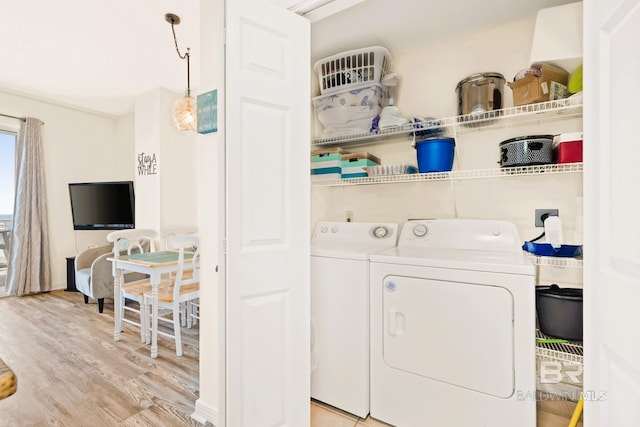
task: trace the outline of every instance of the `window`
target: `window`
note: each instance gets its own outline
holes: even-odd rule
[[[15,186],[15,156],[16,134],[8,131],[0,130],[0,296],[4,295],[9,254],[9,249],[8,245],[9,233],[12,227],[13,210]]]

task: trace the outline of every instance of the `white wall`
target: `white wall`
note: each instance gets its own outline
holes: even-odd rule
[[[543,229],[534,227],[534,209],[539,208],[559,208],[567,243],[581,243],[582,174],[571,174],[490,179],[336,187],[314,187],[312,193],[312,225],[321,220],[345,221],[345,210],[353,211],[355,221],[393,221],[401,224],[409,219],[422,218],[473,218],[502,219],[514,222],[519,229],[521,241],[529,240],[539,235]],[[425,41],[401,52],[393,52],[393,69],[403,77],[396,104],[404,117],[449,117],[458,115],[456,88],[458,82],[469,75],[481,72],[500,72],[511,82],[516,72],[529,66],[529,56],[535,21],[535,15],[530,18],[492,29],[463,35],[453,38]],[[552,134],[582,130],[581,118],[529,126],[520,126],[491,130],[469,131],[456,135],[456,148],[454,170],[498,168],[498,144],[503,140],[518,136],[537,134]],[[392,141],[360,146],[342,147],[351,152],[370,152],[380,157],[383,164],[408,163],[417,165],[416,153],[409,138],[400,137]],[[513,106],[511,89],[505,85],[504,93],[505,107]]]
[[[160,177],[161,201],[160,208],[161,214],[160,227],[175,225],[198,225],[198,198],[200,158],[198,150],[200,145],[196,134],[188,135],[181,134],[173,125],[172,119],[164,119],[160,120],[168,127],[164,133],[164,137],[160,152],[161,170]],[[171,106],[174,101],[184,95],[168,92],[169,96],[163,112],[170,118]]]
[[[224,275],[224,253],[220,250],[224,236],[224,211],[225,207],[224,180],[225,168],[224,145],[224,80],[225,60],[223,39],[224,35],[224,0],[208,1],[202,0],[200,4],[201,51],[200,88],[193,93],[198,94],[218,89],[218,132],[206,134],[197,134],[197,147],[199,166],[198,180],[199,186],[199,227],[201,239],[201,253],[203,264],[209,267],[201,271],[200,363],[200,395],[195,406],[194,418],[202,422],[207,421],[217,426],[224,425],[225,414],[224,342],[225,294],[220,278]]]
[[[132,113],[116,118],[116,131],[115,146],[119,154],[115,159],[114,167],[118,170],[125,171],[127,175],[131,177],[134,173],[131,169],[131,160],[134,156],[135,152],[134,141],[134,134],[135,118],[133,113]]]
[[[129,160],[129,167],[134,168],[136,187],[136,210],[137,228],[148,228],[158,230],[167,225],[196,225],[198,216],[197,205],[197,173],[198,169],[196,136],[181,134],[176,130],[171,119],[171,106],[180,95],[162,88],[158,88],[136,97],[135,104],[135,153]],[[152,162],[140,164],[141,156]]]
[[[66,266],[65,257],[72,256],[89,245],[106,243],[106,232],[94,231],[73,231],[67,183],[74,182],[128,180],[133,179],[133,170],[121,161],[129,143],[127,135],[127,118],[119,121],[112,117],[79,110],[11,93],[0,92],[0,112],[11,115],[35,117],[45,122],[42,129],[46,191],[50,236],[50,250],[53,288],[57,289],[66,288]],[[3,118],[0,124],[19,125],[17,121]]]
[[[160,152],[161,138],[162,133],[159,121],[160,107],[162,94],[160,90],[154,90],[135,97],[134,131],[135,137],[135,152],[131,160],[131,165],[134,170],[136,185],[136,227],[143,229],[159,229],[160,223],[160,185],[159,164],[155,165],[151,173],[142,175],[137,171],[138,165],[138,156],[152,156],[157,162],[161,156]]]

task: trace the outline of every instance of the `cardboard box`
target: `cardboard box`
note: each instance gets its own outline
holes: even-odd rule
[[[368,176],[365,168],[369,166],[378,166],[380,163],[380,159],[372,154],[364,152],[366,153],[343,154],[341,166],[342,167],[341,176],[342,179],[366,177]]]
[[[311,173],[313,181],[318,181],[340,179],[342,172],[342,157],[345,152],[339,147],[338,147],[315,151],[311,153]]]
[[[567,86],[569,74],[566,70],[547,64],[542,64],[541,72],[541,76],[537,77],[530,75],[516,81],[507,84],[512,89],[514,106],[517,106],[560,99],[564,98],[568,96]]]

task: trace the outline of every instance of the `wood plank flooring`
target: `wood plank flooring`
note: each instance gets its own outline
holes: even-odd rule
[[[0,427],[45,426],[75,427],[128,426],[198,426],[190,417],[199,394],[198,328],[183,329],[183,357],[176,357],[172,340],[159,336],[159,357],[151,360],[149,346],[140,343],[139,330],[127,324],[121,341],[113,342],[113,300],[106,300],[104,314],[99,314],[95,303],[85,305],[81,293],[55,291],[44,294],[18,298],[12,297],[0,298],[0,356],[18,376],[18,391],[12,396],[0,401]],[[311,427],[379,427],[388,425],[369,418],[361,419],[332,407],[313,401],[310,408]],[[537,427],[567,427],[575,404],[570,402],[539,399]]]
[[[318,401],[312,401],[311,406],[311,427],[394,427],[368,416],[365,420],[354,415]],[[577,403],[564,400],[554,400],[548,397],[538,396],[537,409],[537,427],[566,427],[568,426],[576,404]],[[423,425],[413,427],[432,427],[426,421]],[[576,427],[583,427],[583,422],[579,421]]]
[[[15,373],[18,379],[18,389],[16,394],[0,401],[0,426],[198,426],[190,417],[199,394],[199,371],[198,328],[183,329],[183,356],[177,358],[172,340],[159,336],[159,357],[151,360],[149,346],[141,343],[138,329],[126,324],[121,342],[113,342],[113,300],[105,300],[105,312],[99,315],[96,303],[85,305],[81,293],[54,291],[48,293],[18,298],[12,297],[0,298],[0,356]]]
[[[311,406],[311,427],[394,427],[385,423],[367,416],[366,419],[360,418],[352,414],[347,413],[336,408],[317,401],[312,401]],[[567,427],[575,406],[575,402],[561,401],[550,401],[550,400],[538,405],[537,414],[537,427]],[[581,420],[576,427],[584,427]],[[420,426],[415,427],[431,427],[426,423]]]

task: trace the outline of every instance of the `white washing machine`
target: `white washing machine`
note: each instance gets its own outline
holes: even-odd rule
[[[370,255],[371,312],[371,416],[399,427],[437,426],[442,427],[532,427],[536,426],[535,381],[535,268],[523,254],[517,230],[513,224],[500,221],[455,219],[410,221],[403,226],[397,247]]]
[[[361,417],[366,417],[370,409],[369,386],[369,258],[370,254],[396,246],[399,225],[388,223],[319,222],[311,240],[311,397]]]

